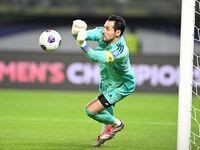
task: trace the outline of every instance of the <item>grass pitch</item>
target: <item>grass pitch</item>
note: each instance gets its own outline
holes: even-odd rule
[[[0,149],[7,150],[85,150],[96,149],[90,146],[96,140],[97,136],[101,130],[102,125],[91,119],[85,115],[85,105],[98,95],[98,93],[92,92],[69,92],[47,91],[15,90],[0,90]],[[115,139],[106,142],[103,147],[97,149],[119,150],[176,150],[177,126],[177,117],[178,99],[177,95],[155,94],[142,94],[134,93],[116,104],[114,115],[125,122],[125,129],[115,135]]]

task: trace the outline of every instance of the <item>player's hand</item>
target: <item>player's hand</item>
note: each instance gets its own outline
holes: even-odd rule
[[[76,35],[74,36],[78,35],[79,31],[82,29],[86,30],[87,29],[87,25],[86,22],[79,19],[78,20],[74,20],[73,22],[72,29],[72,35]]]
[[[78,46],[81,48],[85,47],[87,44],[85,40],[83,41],[76,41]]]
[[[86,42],[87,34],[86,30],[85,29],[83,30],[84,29],[80,30],[77,36],[77,41],[76,39],[77,45],[85,52],[83,53],[87,53],[89,48]]]
[[[81,29],[78,34],[77,37],[77,45],[82,48],[83,47],[86,45],[86,41],[85,40],[87,37],[87,33],[85,29]]]
[[[87,37],[87,33],[85,29],[81,29],[78,34],[77,37],[77,41],[82,41],[86,39]]]

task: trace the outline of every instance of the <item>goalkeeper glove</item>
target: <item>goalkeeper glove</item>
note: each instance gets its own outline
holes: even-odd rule
[[[87,27],[87,23],[86,25],[85,21],[79,20],[74,20],[73,23],[72,27],[72,31],[71,31],[73,36],[74,34],[75,36],[78,35],[78,34],[81,29],[85,29],[86,31]]]
[[[77,41],[76,41],[78,46],[84,51],[87,50],[88,46],[85,40],[87,37],[87,33],[85,29],[81,29],[83,30],[80,30],[77,36]]]

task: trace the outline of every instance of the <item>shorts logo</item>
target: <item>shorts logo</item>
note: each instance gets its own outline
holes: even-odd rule
[[[112,53],[114,57],[118,57],[116,56],[120,55],[119,51],[115,50],[112,52]]]
[[[104,104],[108,106],[108,103],[106,103]]]

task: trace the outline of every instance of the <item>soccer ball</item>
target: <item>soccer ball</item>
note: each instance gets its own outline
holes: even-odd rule
[[[46,51],[47,52],[53,52],[55,51],[60,47],[61,43],[61,38],[60,34],[57,31],[53,30],[47,30],[42,33],[41,34],[39,38],[39,45],[41,46],[42,50]]]

